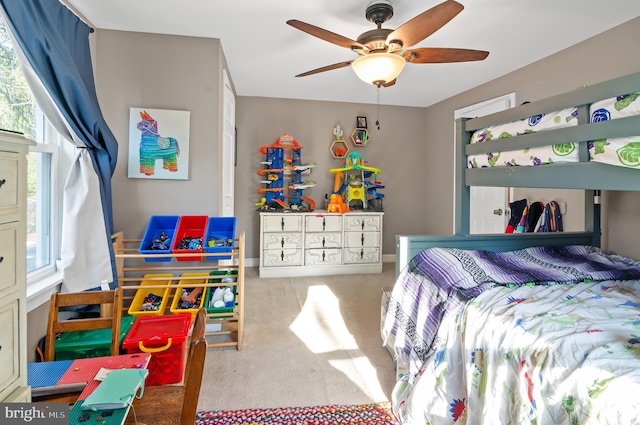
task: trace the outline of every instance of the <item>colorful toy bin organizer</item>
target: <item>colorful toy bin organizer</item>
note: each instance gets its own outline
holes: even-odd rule
[[[172,247],[172,251],[174,254],[197,253],[203,252],[203,241],[208,218],[207,216],[181,216],[178,222]],[[183,257],[177,257],[177,261],[197,261],[202,260],[202,256],[187,256]]]
[[[186,357],[186,343],[191,323],[191,314],[177,314],[175,315],[153,316],[138,317],[122,343],[122,348],[129,354],[144,352],[151,353],[151,358],[148,366],[149,374],[144,384],[148,386],[178,383],[182,381]]]
[[[128,310],[128,314],[132,316],[140,316],[163,315],[169,300],[170,288],[171,283],[174,276],[170,273],[160,274],[145,274],[140,284],[141,287],[137,290]],[[166,286],[166,289],[156,288],[143,288],[146,286],[153,286]]]
[[[181,273],[181,278],[177,284],[181,286],[176,289],[170,309],[171,313],[189,313],[194,320],[198,310],[203,307],[205,298],[205,286],[198,286],[206,283],[209,274],[204,272]]]
[[[139,247],[139,253],[144,255],[151,254],[171,254],[171,248],[173,243],[176,230],[180,216],[151,216]],[[168,256],[166,257],[146,257],[144,261],[151,262],[168,262],[172,258]]]
[[[205,253],[222,253],[231,252],[234,246],[236,217],[209,217],[208,220],[205,234],[204,249]],[[206,257],[209,260],[216,260],[231,259],[231,256],[214,255]]]

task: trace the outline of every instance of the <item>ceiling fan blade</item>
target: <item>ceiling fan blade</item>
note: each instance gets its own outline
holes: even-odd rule
[[[418,15],[405,23],[389,34],[386,40],[386,45],[399,41],[405,47],[409,47],[418,43],[437,31],[446,24],[464,9],[464,6],[453,0],[448,0]]]
[[[338,63],[337,63],[319,68],[312,70],[296,75],[296,77],[302,77],[311,75],[331,70],[342,68],[351,65],[352,61],[346,61]]]
[[[298,29],[311,35],[339,46],[354,50],[364,49],[364,46],[358,42],[343,36],[315,26],[298,20],[288,20],[286,23],[293,27]]]
[[[469,49],[445,48],[418,48],[403,52],[403,56],[409,63],[440,63],[461,62],[478,61],[483,60],[489,55],[488,51],[475,50]]]

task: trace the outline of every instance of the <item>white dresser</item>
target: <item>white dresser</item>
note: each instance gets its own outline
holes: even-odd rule
[[[26,156],[30,142],[19,135],[0,131],[0,319],[3,329],[0,333],[0,402],[30,402],[30,392],[27,386],[26,368],[27,360],[26,331],[26,211],[27,171]]]
[[[317,275],[378,273],[382,272],[382,238],[383,212],[354,211],[344,214],[328,213],[322,211],[299,213],[274,213],[264,212],[260,213],[260,277],[312,276]]]

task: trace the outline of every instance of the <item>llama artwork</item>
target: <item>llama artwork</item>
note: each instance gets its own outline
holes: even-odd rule
[[[158,159],[162,159],[162,168],[172,172],[178,172],[177,158],[181,154],[177,140],[172,137],[163,137],[158,134],[158,123],[146,110],[139,113],[142,120],[137,125],[137,129],[141,131],[141,138],[139,152],[140,173],[149,176],[153,175],[155,171],[155,164]]]
[[[129,177],[140,178],[171,179],[186,179],[188,174],[188,138],[189,112],[183,111],[160,110],[145,108],[131,108],[129,136],[130,140],[129,153]]]

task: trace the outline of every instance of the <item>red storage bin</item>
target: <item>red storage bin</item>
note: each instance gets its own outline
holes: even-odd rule
[[[208,220],[208,216],[181,216],[178,222],[172,247],[172,251],[174,254],[197,253],[203,252],[204,236]],[[202,260],[202,256],[195,256],[191,257],[177,257],[177,261],[198,261]],[[194,242],[194,245],[198,245],[198,247],[182,247],[182,242],[186,239]],[[196,239],[199,241],[199,245],[195,243]]]
[[[144,385],[162,385],[182,382],[186,356],[186,345],[191,323],[191,314],[174,314],[172,315],[139,317],[134,323],[122,344],[123,349],[129,354],[144,352],[152,354],[148,367],[149,373]]]

